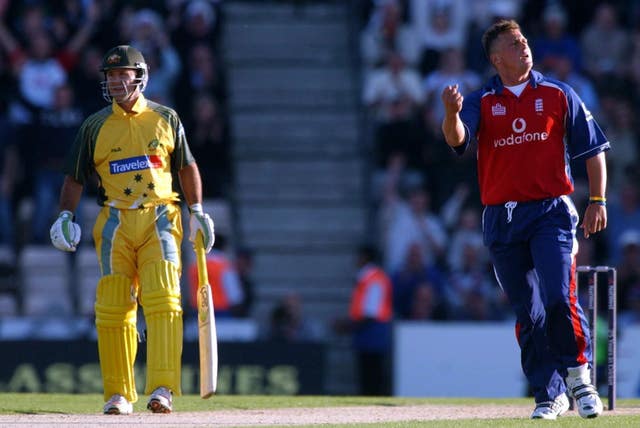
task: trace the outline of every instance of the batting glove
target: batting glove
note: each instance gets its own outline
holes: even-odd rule
[[[208,253],[214,245],[215,239],[214,224],[210,216],[204,213],[201,204],[197,203],[190,206],[190,221],[189,225],[190,229],[190,233],[189,240],[195,245],[198,230],[202,232],[204,247],[206,252]]]
[[[73,221],[73,213],[66,210],[60,213],[57,219],[50,229],[50,235],[53,245],[58,249],[65,251],[74,252],[81,238],[81,230],[79,225]]]

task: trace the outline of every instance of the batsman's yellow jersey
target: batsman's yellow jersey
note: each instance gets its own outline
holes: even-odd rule
[[[183,127],[178,116],[174,110],[149,100],[140,95],[130,114],[115,103],[93,114],[85,120],[78,133],[68,159],[65,172],[80,182],[84,184],[94,170],[98,175],[98,203],[103,206],[109,206],[119,209],[146,208],[179,200],[173,185],[172,175],[194,160],[187,143]]]

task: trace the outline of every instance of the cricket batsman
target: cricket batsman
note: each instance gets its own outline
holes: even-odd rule
[[[87,118],[80,128],[69,155],[60,196],[60,214],[49,232],[53,245],[62,251],[75,251],[81,238],[80,226],[74,222],[74,213],[79,203],[84,185],[93,173],[98,178],[98,203],[102,208],[95,222],[93,234],[101,275],[96,292],[95,313],[100,364],[104,389],[104,414],[131,414],[138,398],[134,378],[134,365],[137,349],[136,315],[138,303],[142,306],[147,326],[147,373],[145,393],[150,395],[147,408],[154,413],[170,413],[172,409],[172,395],[181,393],[181,363],[183,331],[180,285],[182,228],[180,202],[172,177],[176,176],[190,210],[190,240],[194,243],[197,231],[202,231],[206,252],[210,250],[215,240],[213,220],[202,210],[202,190],[199,169],[189,149],[181,121],[175,110],[146,99],[143,92],[148,81],[148,68],[141,52],[131,46],[121,45],[108,50],[100,66],[106,80],[101,83],[103,96],[110,104]]]

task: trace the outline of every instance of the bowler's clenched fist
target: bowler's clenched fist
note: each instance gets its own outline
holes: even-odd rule
[[[458,84],[454,85],[449,85],[445,87],[441,95],[441,98],[445,108],[447,115],[459,113],[461,111],[464,97],[462,95],[458,90]]]

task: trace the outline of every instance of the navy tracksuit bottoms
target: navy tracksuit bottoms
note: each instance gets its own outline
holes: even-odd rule
[[[551,400],[567,390],[564,381],[568,368],[583,365],[591,360],[591,339],[586,317],[577,299],[576,280],[576,256],[578,248],[576,236],[578,217],[575,207],[568,196],[529,202],[509,202],[503,205],[492,205],[485,208],[483,215],[483,226],[484,240],[490,252],[497,280],[507,296],[516,316],[516,335],[521,351],[521,364],[537,403]]]

